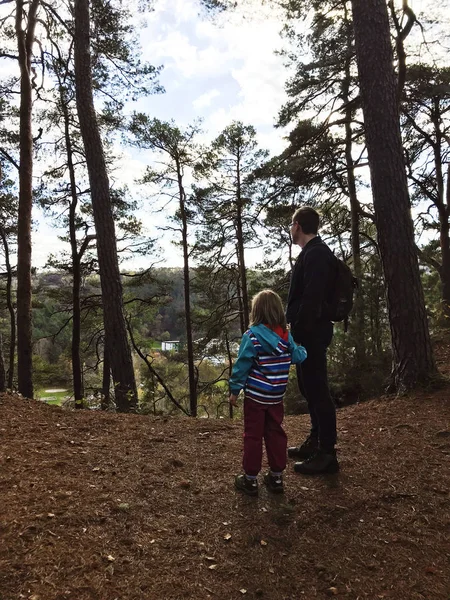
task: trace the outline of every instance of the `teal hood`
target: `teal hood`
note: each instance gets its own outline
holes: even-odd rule
[[[272,330],[264,325],[260,323],[259,325],[251,326],[250,329],[257,338],[261,344],[264,350],[273,355],[274,351],[281,352],[281,350],[277,349],[279,342],[282,338]]]

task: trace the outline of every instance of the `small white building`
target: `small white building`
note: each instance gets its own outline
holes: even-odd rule
[[[164,351],[178,351],[180,342],[179,340],[171,340],[167,341],[162,341],[161,344],[161,350]]]

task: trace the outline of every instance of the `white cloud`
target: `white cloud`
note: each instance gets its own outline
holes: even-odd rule
[[[171,105],[170,95],[179,94],[180,88],[186,91],[183,97],[192,93],[192,108],[202,112],[206,127],[214,135],[230,122],[237,119],[253,124],[257,127],[272,125],[280,107],[285,99],[284,86],[286,71],[283,66],[283,59],[273,52],[282,44],[279,35],[281,24],[273,11],[253,12],[250,19],[248,8],[246,21],[242,15],[231,12],[224,15],[217,21],[198,19],[199,4],[193,0],[183,0],[184,10],[182,14],[168,11],[169,4],[165,0],[158,10],[147,18],[147,29],[143,35],[145,39],[145,58],[155,63],[165,64],[162,79],[166,89],[166,102],[156,102],[164,109]],[[182,109],[184,122],[186,111]],[[195,89],[200,90],[201,94],[195,93]]]
[[[235,119],[256,126],[261,146],[275,152],[282,150],[281,132],[272,127],[279,109],[284,100],[284,83],[286,72],[282,64],[282,58],[273,53],[282,44],[279,35],[281,24],[274,12],[266,9],[256,11],[250,0],[246,9],[241,14],[232,12],[224,14],[215,21],[201,18],[199,0],[157,0],[154,11],[145,15],[136,15],[135,20],[141,31],[142,59],[164,67],[160,79],[166,90],[164,95],[148,97],[131,106],[129,110],[138,109],[163,120],[173,120],[181,126],[192,122],[198,117],[202,118],[205,132],[199,140],[208,142]],[[147,229],[154,234],[156,225],[161,224],[163,215],[151,214],[152,201],[145,199],[145,190],[135,183],[152,159],[151,152],[121,147],[121,157],[111,179],[117,181],[117,185],[126,184],[135,198],[142,198],[142,208],[138,213]],[[45,234],[34,241],[34,265],[41,266],[49,252],[55,252],[60,244],[57,238],[58,232],[41,223],[40,230]],[[160,234],[166,256],[176,263],[178,250],[170,246],[167,235]]]
[[[195,110],[199,110],[206,107],[210,106],[214,98],[218,98],[221,94],[218,89],[213,89],[201,95],[192,102],[193,106]]]

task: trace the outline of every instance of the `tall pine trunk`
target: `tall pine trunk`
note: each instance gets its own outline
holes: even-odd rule
[[[108,353],[106,344],[106,340],[104,340],[104,351],[103,364],[102,383],[102,387],[101,410],[108,410],[110,403],[110,391],[111,371],[111,367]]]
[[[33,152],[32,121],[32,99],[31,62],[39,0],[32,0],[26,16],[24,0],[16,0],[16,18],[15,25],[18,48],[20,75],[20,127],[19,140],[20,150],[19,183],[18,238],[17,265],[17,340],[18,362],[18,390],[24,397],[33,398],[32,363],[32,296],[31,263],[32,248],[31,243],[32,190]]]
[[[345,114],[345,153],[347,177],[348,193],[350,202],[351,224],[351,242],[354,274],[360,283],[362,274],[361,261],[360,238],[359,224],[360,226],[360,206],[358,201],[355,174],[355,168],[352,154],[353,142],[352,117],[353,116],[349,98],[351,77],[351,70],[350,60],[347,60],[345,66],[345,77],[342,87],[342,99],[346,107]],[[360,290],[356,290],[355,300],[351,322],[350,329],[355,350],[354,365],[357,369],[361,368],[365,361],[366,348],[365,348],[364,325],[364,308],[362,300],[362,294]]]
[[[6,390],[6,377],[4,361],[3,356],[3,340],[1,332],[0,333],[0,392],[5,392]]]
[[[78,247],[76,235],[76,211],[78,203],[72,145],[70,134],[69,121],[69,115],[67,103],[62,87],[61,88],[61,105],[64,118],[64,126],[67,160],[70,182],[71,199],[69,209],[69,234],[72,258],[72,273],[73,277],[72,286],[72,336],[71,351],[72,367],[73,387],[75,403],[76,408],[83,408],[84,391],[81,356],[80,355],[81,331],[81,306],[80,301],[81,279],[81,257],[82,253],[78,251]]]
[[[12,390],[14,379],[14,368],[16,339],[16,318],[12,296],[12,283],[13,275],[9,255],[9,247],[6,233],[4,229],[0,226],[0,236],[2,239],[5,259],[6,273],[7,277],[6,284],[6,302],[10,320],[10,331],[9,354],[9,359],[7,384],[8,389]]]
[[[243,205],[241,182],[241,175],[240,158],[238,154],[237,160],[236,179],[237,183],[236,198],[237,215],[236,216],[236,239],[238,254],[238,263],[240,286],[240,290],[242,301],[242,321],[244,328],[243,334],[248,329],[249,325],[249,317],[250,311],[246,273],[244,246],[243,221],[242,213]]]
[[[443,207],[442,212],[443,213],[440,219],[440,238],[442,258],[442,270],[441,274],[442,292],[442,297],[443,313],[446,318],[447,326],[450,327],[450,227],[449,223],[450,215],[450,164],[448,165],[447,178],[446,203]]]
[[[177,171],[179,194],[179,204],[182,229],[183,262],[184,264],[183,270],[184,290],[185,317],[188,361],[189,392],[190,406],[190,414],[193,418],[197,416],[197,379],[194,360],[194,356],[191,309],[190,300],[190,285],[189,262],[188,233],[186,207],[186,198],[182,180],[181,164],[177,161]]]
[[[237,281],[236,291],[237,293],[237,300],[239,317],[240,329],[242,335],[247,331],[248,327],[248,317],[246,322],[244,318],[245,312],[243,302],[243,296],[241,283],[241,279],[239,273],[239,266],[238,264]],[[239,250],[237,246],[237,256],[239,256]]]
[[[393,351],[393,367],[391,377],[391,390],[403,391],[425,381],[436,371],[428,328],[424,298],[416,252],[400,130],[396,80],[394,70],[387,6],[385,0],[352,0],[356,50],[369,161],[376,223],[380,250],[387,290],[387,299]]]
[[[433,146],[435,168],[437,189],[437,198],[435,203],[438,211],[439,230],[439,234],[441,254],[441,268],[439,272],[442,290],[441,297],[442,311],[447,323],[450,328],[450,227],[449,223],[450,211],[450,165],[448,165],[447,178],[447,190],[445,195],[445,178],[443,168],[443,150],[442,145],[443,139],[443,135],[441,131],[441,121],[440,98],[433,98],[433,106],[432,119],[435,137],[435,142]]]
[[[94,106],[92,86],[92,74],[90,50],[90,29],[89,0],[75,0],[75,73],[77,106],[80,128],[84,145],[90,184],[92,202],[97,239],[97,248],[102,294],[105,333],[107,341],[117,407],[120,412],[127,412],[137,407],[137,391],[130,347],[128,342],[126,326],[123,310],[123,293],[118,262],[114,222],[110,196],[110,190],[103,147]]]

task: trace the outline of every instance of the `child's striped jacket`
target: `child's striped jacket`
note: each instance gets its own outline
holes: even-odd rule
[[[242,388],[244,390],[246,398],[265,404],[277,404],[282,403],[288,380],[289,370],[291,363],[303,362],[307,356],[305,348],[296,345],[290,333],[281,337],[271,329],[261,324],[250,328],[244,335],[242,339],[237,359],[229,382],[230,392],[237,395]]]

